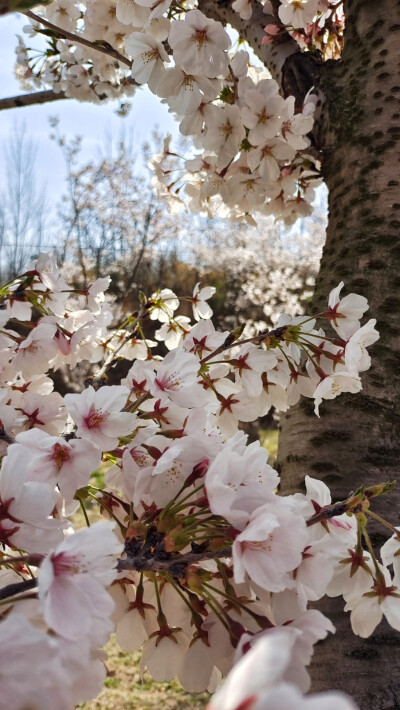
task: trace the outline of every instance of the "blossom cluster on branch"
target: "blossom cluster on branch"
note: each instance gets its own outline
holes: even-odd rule
[[[299,216],[310,214],[315,187],[320,182],[318,158],[308,136],[313,126],[316,96],[309,92],[298,106],[293,96],[283,97],[275,80],[237,42],[234,46],[230,35],[221,23],[206,16],[193,1],[115,0],[105,3],[98,0],[54,0],[38,15],[28,12],[31,23],[25,29],[32,38],[41,33],[47,37],[46,50],[36,51],[27,47],[21,37],[17,51],[17,74],[26,85],[49,86],[64,96],[96,102],[132,94],[137,86],[145,85],[167,105],[178,121],[181,133],[192,139],[196,153],[190,160],[181,159],[166,143],[164,151],[153,161],[154,181],[158,194],[177,210],[183,207],[208,216],[222,216],[254,223],[254,214],[274,214],[290,224]],[[341,3],[336,0],[283,0],[275,17],[270,2],[236,0],[232,6],[242,19],[249,20],[256,5],[279,24],[267,23],[264,43],[279,43],[281,35],[291,35],[303,47],[326,57],[338,56],[343,26]]]
[[[329,619],[307,605],[325,595],[344,596],[354,632],[368,637],[384,615],[395,629],[400,630],[399,558],[400,532],[372,511],[370,501],[394,487],[389,483],[358,489],[345,500],[334,504],[324,483],[307,477],[305,494],[277,496],[279,477],[258,442],[249,445],[238,423],[255,419],[273,406],[284,411],[303,394],[314,400],[317,415],[323,400],[361,389],[360,373],[371,365],[367,348],[378,338],[374,319],[359,325],[368,305],[366,299],[354,293],[341,297],[342,283],[330,293],[327,309],[314,318],[281,316],[275,328],[245,339],[242,327],[222,333],[213,329],[209,300],[215,289],[198,285],[184,300],[192,303],[194,322],[176,314],[180,300],[167,288],[142,298],[137,312],[115,327],[105,293],[110,279],[99,279],[83,290],[74,291],[65,283],[52,256],[41,254],[26,272],[1,288],[0,331],[0,544],[0,643],[2,691],[0,708],[68,708],[99,693],[104,675],[102,647],[115,627],[120,647],[130,651],[143,647],[141,665],[158,681],[176,677],[190,691],[214,690],[236,661],[243,657],[209,707],[288,708],[353,710],[353,704],[343,696],[303,697],[310,684],[307,668],[316,642],[335,630]],[[98,366],[83,392],[62,396],[53,391],[52,370],[84,361]],[[387,526],[392,534],[381,550],[382,564],[377,559],[366,528],[370,517]],[[112,371],[121,358],[133,363],[119,385],[106,384]],[[268,672],[246,679],[247,657],[261,666],[268,660]],[[107,521],[89,525],[87,502],[95,503]],[[80,505],[88,526],[75,532],[70,518]],[[93,485],[91,475],[101,465],[107,469],[104,488]],[[144,321],[159,321],[155,341],[144,337]],[[169,353],[163,358],[154,352],[158,341],[164,341]],[[326,320],[336,332],[332,338],[318,325]]]

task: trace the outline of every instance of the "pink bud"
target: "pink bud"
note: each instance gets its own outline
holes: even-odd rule
[[[264,27],[264,31],[268,34],[272,36],[278,36],[281,30],[281,29],[278,25],[274,24],[268,24],[268,25]]]

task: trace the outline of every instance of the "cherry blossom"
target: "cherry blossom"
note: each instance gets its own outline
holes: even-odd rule
[[[42,317],[28,328],[23,320],[20,331],[7,330],[8,320],[4,320],[0,349],[3,356],[0,402],[3,459],[0,471],[0,534],[7,566],[0,579],[8,619],[25,618],[23,632],[28,639],[26,653],[16,650],[17,668],[30,667],[41,673],[41,660],[32,658],[32,649],[43,655],[50,669],[44,686],[49,697],[33,696],[45,710],[50,700],[63,710],[98,694],[105,675],[98,651],[116,625],[118,643],[130,651],[143,648],[141,668],[160,681],[176,677],[192,692],[212,690],[243,653],[234,673],[264,643],[264,662],[270,652],[266,645],[273,643],[275,656],[266,681],[257,673],[254,687],[241,679],[242,695],[230,693],[230,678],[216,697],[223,707],[265,707],[316,708],[354,710],[342,696],[303,697],[309,686],[308,666],[315,643],[334,630],[330,621],[307,605],[326,594],[343,596],[356,634],[368,636],[384,614],[393,628],[400,628],[396,536],[382,548],[383,562],[394,565],[394,577],[376,561],[372,550],[362,550],[360,516],[367,518],[372,498],[390,489],[391,483],[359,489],[335,507],[328,488],[317,479],[306,478],[306,495],[278,496],[279,474],[267,463],[267,451],[257,442],[250,444],[238,425],[268,411],[272,403],[285,410],[303,394],[314,398],[317,410],[321,401],[362,385],[358,373],[371,365],[366,349],[378,336],[373,319],[336,344],[315,328],[315,320],[283,314],[273,330],[217,332],[210,321],[211,310],[207,302],[215,290],[197,283],[193,293],[181,299],[193,305],[194,324],[188,316],[175,315],[181,301],[169,288],[142,298],[137,315],[119,328],[103,295],[109,279],[99,280],[78,291],[71,290],[73,300],[57,297],[66,287],[53,261],[42,256],[31,267],[32,290],[24,292],[22,303],[34,302]],[[86,390],[60,397],[47,373],[50,367],[71,366],[84,359],[99,363]],[[155,337],[169,346],[167,357],[151,355],[155,342],[142,335],[142,320],[162,322]],[[216,154],[205,166],[203,159],[192,159],[211,179],[200,190],[213,196],[219,180]],[[28,346],[41,340],[56,344],[46,356],[34,353],[34,377],[28,371]],[[130,368],[120,385],[104,385],[117,359],[125,359]],[[89,524],[87,498],[112,522]],[[70,518],[79,503],[88,526],[76,532]],[[335,307],[336,302],[317,318],[346,320]],[[107,468],[104,487],[89,477],[100,466]],[[16,696],[26,706],[26,687],[23,682]],[[19,306],[11,316],[25,318],[29,309]],[[247,57],[235,67],[243,79]],[[48,660],[49,644],[54,658]]]
[[[277,498],[255,509],[243,531],[236,537],[232,548],[236,581],[244,581],[246,572],[255,582],[268,591],[277,592],[295,585],[288,573],[293,570],[300,564],[303,550],[307,543],[307,534],[306,527],[300,523],[301,517],[296,508],[290,501]]]
[[[57,354],[57,346],[54,340],[56,330],[55,326],[43,323],[38,325],[31,333],[19,346],[13,361],[13,365],[17,371],[20,371],[24,377],[30,377],[42,374],[48,366],[48,364]]]
[[[125,44],[127,53],[133,58],[132,71],[132,76],[141,84],[148,83],[151,90],[156,91],[159,84],[163,79],[165,71],[164,68],[164,62],[169,62],[169,58],[162,44],[158,42],[149,35],[137,32],[135,32],[128,37]]]
[[[248,521],[250,512],[254,507],[270,500],[271,494],[279,483],[278,473],[267,463],[267,451],[258,445],[258,441],[246,447],[242,454],[224,449],[217,455],[207,471],[205,482],[208,500],[212,511],[227,518],[237,529],[242,529]]]
[[[379,334],[375,327],[376,323],[376,319],[372,319],[354,333],[349,339],[346,345],[345,356],[345,363],[347,368],[351,371],[357,373],[369,369],[371,362],[371,358],[366,348],[378,340]]]
[[[379,582],[375,585],[370,587],[370,591],[364,593],[362,597],[352,597],[346,604],[345,611],[351,610],[350,619],[353,632],[363,638],[368,638],[379,624],[384,615],[392,628],[400,632],[400,594],[396,586],[390,586],[390,575],[385,573],[386,584]]]
[[[349,294],[340,300],[340,292],[344,286],[344,282],[340,282],[339,286],[331,291],[328,300],[329,312],[329,317],[332,325],[340,336],[347,339],[353,335],[360,327],[359,321],[369,306],[366,298],[355,294]]]
[[[63,496],[68,499],[72,499],[77,489],[87,485],[91,473],[99,467],[101,459],[98,449],[83,440],[78,439],[67,441],[61,437],[53,437],[35,427],[29,431],[18,434],[16,438],[16,444],[9,447],[8,454],[14,466],[28,465],[29,480],[47,481],[57,481]]]
[[[114,555],[121,551],[121,546],[114,534],[110,523],[104,522],[92,528],[86,528],[68,537],[42,562],[39,572],[39,597],[42,604],[44,617],[48,625],[60,635],[70,640],[83,639],[94,622],[99,627],[102,618],[110,616],[113,608],[113,602],[103,587],[112,582],[116,574]]]
[[[352,701],[342,693],[324,693],[303,698],[295,685],[281,682],[282,675],[289,664],[294,637],[282,630],[270,637],[265,636],[247,652],[235,666],[220,690],[215,694],[208,706],[208,710],[238,710],[243,707],[250,708],[254,710],[277,710],[284,707],[288,710],[341,710],[357,710]]]
[[[198,369],[199,367],[197,358],[193,354],[177,349],[168,354],[158,368],[157,372],[153,377],[153,381],[149,388],[154,397],[158,397],[164,401],[169,398],[180,406],[189,406],[193,402],[200,406],[205,400],[204,390],[197,383]]]
[[[168,40],[173,52],[175,63],[181,66],[185,72],[195,75],[203,75],[209,78],[214,78],[226,72],[228,60],[224,50],[229,49],[231,43],[228,35],[223,28],[221,24],[207,18],[198,10],[190,10],[185,16],[185,21],[172,21]]]
[[[200,285],[201,284],[197,283],[193,291],[193,312],[194,318],[198,321],[203,318],[203,319],[207,319],[211,318],[213,312],[209,304],[205,302],[211,298],[214,294],[216,290],[214,287],[204,287],[200,289]]]
[[[284,0],[278,10],[279,17],[283,24],[290,25],[294,28],[306,28],[307,24],[311,22],[315,16],[318,4],[318,0]]]
[[[57,499],[57,494],[53,486],[38,482],[29,480],[27,469],[23,466],[14,468],[12,461],[5,457],[0,472],[0,508],[1,512],[0,525],[0,534],[1,542],[17,548],[34,552],[41,552],[46,551],[53,545],[58,543],[62,537],[61,527],[57,521],[50,519]]]
[[[336,374],[330,375],[323,379],[314,391],[315,408],[315,412],[319,417],[319,407],[323,399],[335,399],[340,393],[345,392],[358,393],[362,388],[362,386],[360,377],[350,372],[341,371]]]
[[[90,386],[80,394],[69,394],[64,397],[65,403],[77,427],[77,435],[89,441],[97,448],[101,450],[109,450],[114,448],[118,445],[119,437],[132,433],[136,420],[136,415],[121,411],[125,405],[130,391],[125,387],[119,386],[110,387],[106,386],[97,391]]]

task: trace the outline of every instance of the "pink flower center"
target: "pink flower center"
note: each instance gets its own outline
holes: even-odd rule
[[[202,48],[202,46],[206,44],[208,40],[207,36],[207,32],[206,29],[201,29],[203,30],[198,29],[192,36],[193,41],[197,44],[198,49]]]
[[[175,390],[179,388],[181,383],[180,382],[179,377],[177,373],[171,373],[170,375],[166,374],[159,378],[155,378],[155,382],[158,388],[163,391],[170,390]]]
[[[130,451],[131,456],[134,461],[136,462],[138,466],[143,467],[148,462],[149,458],[147,452],[133,447]]]
[[[260,541],[245,541],[241,543],[243,549],[259,550],[268,552],[272,552],[272,547],[270,543],[274,542],[273,541],[274,537],[271,533],[266,540]]]
[[[52,458],[56,463],[56,464],[60,470],[64,463],[70,460],[70,452],[69,448],[58,443],[56,443],[53,448],[53,453]]]
[[[108,420],[108,414],[103,412],[102,410],[98,410],[92,409],[89,413],[84,419],[85,424],[89,430],[97,428],[100,428],[101,424]]]
[[[30,354],[32,355],[36,355],[39,351],[39,346],[36,342],[32,342],[25,348],[25,352]]]
[[[80,572],[80,568],[78,560],[75,556],[66,554],[64,551],[60,553],[52,556],[52,562],[54,574],[55,577],[60,576],[67,574],[76,574]]]

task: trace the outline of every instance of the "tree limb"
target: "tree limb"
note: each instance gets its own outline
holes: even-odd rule
[[[57,93],[53,90],[45,90],[43,91],[34,92],[6,98],[0,99],[0,111],[3,110],[46,103],[69,98],[62,92]]]
[[[183,569],[189,565],[197,563],[203,560],[213,559],[232,556],[232,551],[231,546],[220,550],[196,553],[188,553],[184,555],[175,555],[165,560],[156,559],[155,557],[149,558],[139,555],[118,560],[117,568],[120,572],[124,570],[149,571],[153,572],[160,571],[174,571],[174,569]]]

